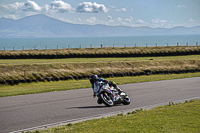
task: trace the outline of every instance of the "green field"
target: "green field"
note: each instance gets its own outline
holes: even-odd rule
[[[140,61],[138,62],[146,61],[150,61],[148,60],[153,59],[155,61],[162,61],[179,60],[200,60],[200,55],[186,55],[184,56],[169,56],[151,57],[126,57],[106,58],[74,58],[56,59],[1,59],[0,61],[0,65],[17,65],[34,64],[45,64],[62,63],[84,63],[101,62],[112,62],[129,61]]]
[[[110,116],[110,117],[91,120],[90,120],[83,122],[72,124],[73,123],[68,123],[67,125],[51,128],[41,131],[38,130],[33,132],[37,133],[41,132],[42,133],[122,133],[155,133],[159,132],[172,133],[199,133],[200,131],[200,100],[189,100],[191,101],[187,101],[184,103],[174,104],[173,102],[169,102],[169,105],[161,106],[148,110],[135,110],[131,112],[128,112],[127,115],[119,114],[115,116]]]

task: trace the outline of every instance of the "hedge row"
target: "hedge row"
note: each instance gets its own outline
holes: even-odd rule
[[[154,50],[138,51],[134,51],[134,48],[132,51],[128,51],[110,52],[110,51],[105,49],[105,51],[103,52],[93,52],[89,51],[84,53],[72,52],[57,52],[57,53],[49,51],[39,53],[35,53],[32,51],[31,51],[32,53],[23,53],[23,51],[18,53],[14,53],[10,52],[6,53],[0,52],[0,59],[47,59],[66,58],[88,58],[107,57],[141,57],[160,56],[166,56],[185,55],[193,55],[200,54],[200,47],[199,47],[195,49],[179,49],[170,51],[168,50]]]
[[[153,71],[147,70],[140,72],[134,72],[118,73],[110,73],[100,74],[97,76],[104,78],[122,77],[129,76],[139,76],[146,75],[167,74],[174,74],[189,73],[200,72],[200,69],[187,69],[185,70],[171,70],[157,71]],[[78,75],[73,75],[71,76],[55,77],[54,78],[52,77],[43,78],[31,79],[12,80],[0,80],[0,84],[7,85],[16,85],[20,83],[24,83],[39,82],[43,82],[47,81],[48,82],[52,81],[67,80],[73,80],[88,79],[89,77],[89,75],[77,76]]]

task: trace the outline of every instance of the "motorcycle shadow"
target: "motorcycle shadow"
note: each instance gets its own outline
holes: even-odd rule
[[[90,108],[105,108],[107,106],[86,106],[84,107],[72,107],[75,108],[83,109]]]
[[[82,109],[93,108],[111,108],[104,105],[100,105],[102,106],[90,106],[76,107],[71,107],[74,108]],[[116,105],[115,105],[112,107],[119,106],[123,106],[119,104]]]

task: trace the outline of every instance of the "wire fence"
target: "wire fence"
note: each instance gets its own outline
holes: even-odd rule
[[[136,44],[137,43],[133,44],[93,44],[95,45],[90,44],[89,46],[87,45],[49,45],[51,46],[47,45],[45,45],[41,46],[43,45],[23,46],[13,46],[11,47],[12,46],[5,47],[7,46],[0,47],[0,51],[7,51],[24,50],[40,50],[57,49],[73,49],[77,48],[75,49],[88,48],[97,48],[110,47],[114,48],[119,47],[125,47],[123,48],[130,47],[160,47],[177,46],[199,46],[199,42],[191,43],[182,43],[176,42],[178,43],[172,43],[174,44],[168,43],[164,44],[156,43],[152,44],[154,43],[150,43]]]

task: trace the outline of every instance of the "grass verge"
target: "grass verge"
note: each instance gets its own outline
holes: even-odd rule
[[[41,131],[38,130],[33,132],[37,133],[41,132],[42,133],[55,133],[59,132],[66,133],[106,133],[104,132],[115,133],[123,132],[132,133],[162,132],[177,133],[195,133],[200,132],[200,100],[191,100],[189,101],[184,102],[186,103],[173,104],[169,103],[169,105],[161,106],[148,110],[137,110],[127,113],[127,115],[119,114],[115,116],[110,116],[110,117],[91,120],[74,124],[70,123],[64,126],[57,127],[53,128],[51,128]]]
[[[51,82],[46,82],[30,83],[20,84],[16,86],[2,85],[0,87],[0,97],[12,96],[19,95],[31,94],[47,92],[55,91],[68,90],[74,89],[87,88],[91,87],[89,81],[90,80],[68,80],[66,81],[61,81],[55,82],[57,81]],[[200,73],[199,72],[197,73],[177,74],[163,75],[158,75],[142,76],[126,77],[108,78],[108,80],[110,80],[114,81],[118,84],[122,84],[135,83],[142,82],[157,81],[161,80],[178,79],[183,78],[200,77]]]
[[[141,57],[146,56],[159,56],[184,55],[199,54],[200,48],[199,46],[171,46],[169,47],[118,47],[112,48],[114,47],[96,48],[91,48],[71,49],[59,49],[39,50],[26,50],[0,51],[0,59],[24,59],[33,58],[40,59],[65,58],[69,58],[84,57],[88,58],[89,57],[133,57],[137,56]]]
[[[16,85],[19,82],[24,82],[24,80],[30,80],[27,82],[38,81],[42,81],[51,78],[57,78],[68,79],[69,76],[77,77],[81,77],[90,75],[94,73],[99,74],[105,74],[112,73],[116,74],[121,73],[132,73],[148,71],[172,71],[189,70],[193,69],[200,70],[200,55],[192,55],[188,56],[180,56],[158,57],[145,57],[141,58],[137,57],[129,58],[84,58],[76,59],[78,58],[70,59],[55,59],[49,60],[45,59],[37,60],[32,59],[10,60],[0,60],[0,84],[13,84],[11,81],[15,82]]]

